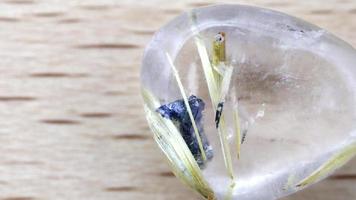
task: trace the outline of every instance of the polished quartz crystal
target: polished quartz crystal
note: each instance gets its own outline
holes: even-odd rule
[[[171,165],[173,171],[178,178],[208,199],[268,200],[282,197],[306,187],[326,177],[353,157],[356,152],[356,52],[354,48],[321,28],[285,14],[265,9],[236,5],[219,5],[195,9],[179,16],[159,30],[147,47],[144,56],[141,75],[142,91],[147,119],[156,141]]]

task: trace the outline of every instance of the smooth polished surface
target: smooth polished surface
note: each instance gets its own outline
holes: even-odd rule
[[[101,1],[19,0],[0,1],[0,106],[1,113],[0,130],[0,199],[8,200],[61,199],[140,199],[157,200],[200,199],[197,195],[182,185],[179,180],[173,177],[166,162],[153,141],[143,114],[142,102],[139,92],[139,71],[144,47],[158,28],[185,10],[200,6],[217,3],[213,1],[181,1],[174,3],[162,0],[144,1],[135,4],[127,0],[120,1],[106,0]],[[328,30],[356,47],[356,2],[352,0],[304,1],[258,0],[238,2],[273,9],[299,17]],[[330,178],[309,188],[284,199],[289,200],[350,200],[356,198],[356,160],[354,160]]]

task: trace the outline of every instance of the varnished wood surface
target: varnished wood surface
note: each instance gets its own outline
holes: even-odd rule
[[[66,1],[56,0],[0,0],[0,7],[0,184],[0,200],[74,199],[107,200],[130,199],[161,200],[200,199],[200,197],[182,185],[169,171],[168,167],[153,141],[144,117],[139,92],[139,68],[144,47],[158,28],[183,11],[194,7],[217,3],[213,1],[173,1],[153,0],[149,1],[79,0]],[[356,0],[317,0],[313,1],[275,0],[246,0],[239,3],[271,8],[305,19],[326,29],[356,47]],[[356,200],[356,159],[330,178],[310,188],[284,199],[289,200]]]

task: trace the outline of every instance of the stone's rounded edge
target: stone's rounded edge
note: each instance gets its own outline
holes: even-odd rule
[[[175,52],[178,52],[179,47],[178,46],[180,43],[182,46],[184,40],[189,37],[188,35],[184,36],[184,31],[186,34],[189,32],[188,19],[188,12],[184,12],[172,20],[159,29],[154,35],[151,40],[147,45],[143,53],[143,59],[141,63],[140,73],[141,81],[141,89],[144,85],[151,89],[155,88],[149,85],[151,83],[164,81],[168,82],[169,77],[159,75],[166,74],[171,74],[170,72],[171,68],[165,66],[170,66],[166,57],[166,52],[173,57]],[[155,72],[147,66],[154,66]],[[159,80],[161,79],[166,79],[168,80]],[[153,82],[152,79],[156,79]],[[155,94],[155,91],[152,92]]]
[[[247,5],[235,4],[217,4],[203,7],[195,8],[189,11],[184,12],[166,24],[157,31],[145,49],[143,55],[143,60],[141,64],[141,82],[144,86],[151,81],[143,79],[145,73],[151,73],[145,70],[145,66],[154,65],[159,65],[152,63],[152,59],[160,62],[164,62],[165,58],[165,51],[174,59],[177,53],[183,45],[186,40],[194,34],[191,29],[190,12],[195,12],[197,16],[197,26],[198,32],[209,27],[219,25],[236,26],[251,25],[251,21],[260,25],[267,24],[266,28],[272,24],[273,20],[279,21],[276,19],[283,17],[283,21],[278,28],[287,29],[294,31],[321,30],[321,28],[303,20],[281,12],[269,9]],[[292,26],[287,24],[293,24],[293,28]],[[158,63],[160,64],[166,64],[168,63]]]
[[[316,31],[323,30],[324,34],[331,36],[330,39],[337,40],[338,42],[342,42],[353,48],[353,47],[346,42],[340,39],[331,33],[325,30],[318,26],[308,22],[300,18],[274,10],[266,8],[247,5],[237,4],[216,4],[192,9],[192,10],[184,12],[172,20],[167,23],[158,30],[154,35],[152,39],[148,44],[144,52],[144,61],[148,51],[153,50],[155,46],[161,43],[165,43],[167,41],[172,42],[172,33],[176,39],[182,39],[184,42],[190,34],[187,33],[191,32],[189,24],[189,13],[193,11],[198,15],[202,14],[203,16],[198,18],[206,18],[202,21],[197,22],[203,22],[203,24],[199,24],[199,27],[205,27],[204,24],[205,21],[209,21],[209,23],[214,24],[214,18],[217,23],[225,24],[221,22],[226,19],[223,18],[219,19],[219,17],[223,15],[214,15],[214,13],[218,13],[221,9],[227,11],[223,13],[228,16],[233,16],[226,14],[228,12],[233,12],[235,17],[233,19],[243,16],[247,13],[253,16],[249,18],[249,21],[253,21],[255,19],[253,17],[258,15],[263,14],[264,17],[259,18],[262,20],[272,21],[274,17],[284,17],[280,28],[284,28],[293,31]],[[174,54],[178,50],[180,45],[176,45],[175,48],[172,47],[166,51],[170,54]],[[183,24],[183,26],[179,28],[181,32],[176,32],[177,29],[173,28],[181,26],[180,24]],[[291,23],[296,27],[291,27],[287,22]],[[186,30],[182,30],[182,28],[187,28]],[[235,14],[237,10],[239,13]],[[173,57],[176,55],[170,55]]]

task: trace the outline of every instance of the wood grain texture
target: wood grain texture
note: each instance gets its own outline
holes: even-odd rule
[[[74,0],[70,1],[50,0],[0,0],[0,143],[0,200],[88,199],[97,200],[139,199],[156,200],[200,199],[200,197],[182,185],[170,172],[167,164],[153,141],[144,117],[139,92],[139,69],[144,47],[158,28],[185,10],[195,7],[218,3],[213,1],[171,1],[155,0],[138,2],[126,0]],[[313,1],[275,0],[241,0],[240,3],[275,9],[304,19],[325,28],[356,47],[356,0],[317,0]],[[289,200],[356,200],[356,160],[354,159],[334,176],[312,187],[284,199]]]

